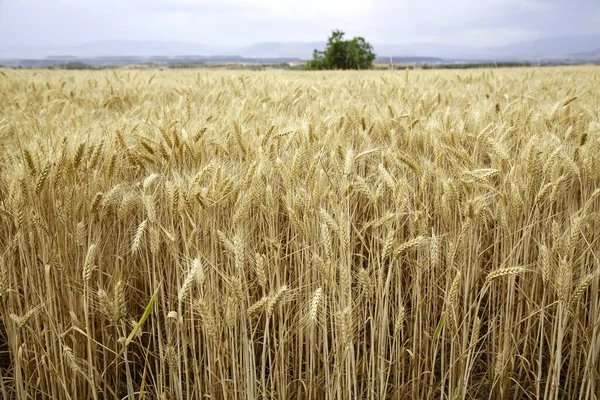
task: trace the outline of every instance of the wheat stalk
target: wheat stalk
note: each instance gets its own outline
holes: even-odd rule
[[[0,325],[4,330],[0,368],[0,398],[82,398],[147,397],[276,398],[592,398],[600,385],[597,331],[600,192],[599,122],[595,111],[600,92],[600,76],[592,66],[500,68],[493,69],[320,72],[201,69],[104,69],[91,72],[0,68]]]
[[[144,237],[146,231],[147,223],[148,225],[148,220],[146,219],[139,224],[135,232],[133,239],[131,243],[131,251],[132,253],[136,253],[140,250]]]
[[[511,267],[499,268],[490,272],[486,277],[485,283],[487,284],[496,279],[506,276],[510,276],[520,274],[526,271],[525,267],[519,266],[515,267]]]

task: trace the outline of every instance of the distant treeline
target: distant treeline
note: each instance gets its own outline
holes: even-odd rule
[[[460,69],[483,68],[490,68],[513,67],[524,67],[531,66],[531,63],[521,62],[500,62],[496,63],[467,63],[445,64],[433,64],[435,65],[426,64],[421,67],[424,69]]]
[[[81,62],[68,62],[70,63],[58,64],[48,67],[51,69],[55,69],[76,70],[90,70],[103,69],[107,67],[101,66],[95,66]]]
[[[174,69],[205,68],[212,69],[216,68],[225,69],[268,70],[302,70],[306,68],[302,62],[274,62],[270,63],[258,62],[252,59],[252,62],[162,62],[155,62],[133,63],[130,66],[141,68],[170,68]],[[525,67],[537,65],[542,66],[561,65],[559,64],[544,63],[512,62],[481,62],[479,63],[427,63],[423,64],[407,63],[400,63],[392,65],[394,69],[402,69],[406,68],[415,69],[460,69],[493,68]],[[123,67],[123,65],[93,65],[82,62],[69,62],[65,63],[50,65],[26,66],[0,65],[3,68],[42,68],[64,70],[98,70]],[[383,63],[380,63],[374,66],[374,70],[386,70],[391,67]]]

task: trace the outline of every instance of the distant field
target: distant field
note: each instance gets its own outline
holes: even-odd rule
[[[600,392],[600,67],[562,67],[461,70],[457,71],[278,72],[191,70],[141,71],[112,70],[92,71],[0,70],[0,390],[3,398],[320,399],[486,398],[595,399]]]

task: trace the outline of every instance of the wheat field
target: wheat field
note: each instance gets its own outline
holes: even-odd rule
[[[90,71],[0,70],[0,392],[4,398],[33,399],[498,399],[597,399],[600,392],[600,67],[567,67],[448,71],[290,72],[136,70]]]

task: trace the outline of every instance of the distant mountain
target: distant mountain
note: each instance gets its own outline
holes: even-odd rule
[[[480,56],[480,52],[475,49],[465,46],[460,46],[429,43],[408,43],[406,44],[373,44],[374,50],[378,57],[389,59],[390,56],[397,57],[408,57],[412,58],[419,57],[452,58],[457,55],[475,58]],[[326,46],[326,42],[264,42],[232,50],[236,54],[246,57],[293,57],[305,59],[310,59],[315,49],[320,50],[324,50]]]
[[[325,42],[264,42],[236,49],[234,52],[244,57],[264,57],[268,58],[281,57],[290,57],[306,59],[311,59],[314,49],[324,50],[325,46]]]
[[[600,43],[600,35],[584,35],[582,36],[570,36],[517,42],[509,45],[492,47],[475,47],[462,45],[421,42],[413,42],[397,44],[381,44],[373,43],[374,50],[378,57],[382,58],[397,57],[431,57],[452,60],[527,60],[532,61],[542,58],[564,58],[573,53],[585,53],[597,48]],[[231,50],[235,53],[245,57],[294,57],[306,59],[310,59],[314,49],[324,50],[326,42],[266,42]]]
[[[504,46],[490,48],[491,54],[503,57],[520,58],[524,59],[529,58],[562,57],[568,56],[569,54],[587,52],[598,47],[600,43],[600,35],[583,35],[581,36],[569,36],[518,42]]]
[[[600,48],[597,49],[589,52],[587,52],[573,53],[569,55],[571,58],[579,60],[585,60],[596,61],[600,60]]]
[[[0,58],[41,58],[66,55],[80,57],[134,56],[165,56],[169,57],[187,55],[195,56],[200,55],[210,56],[220,54],[232,55],[232,52],[213,46],[195,43],[179,42],[141,41],[116,40],[108,40],[104,41],[93,41],[85,43],[79,46],[67,47],[46,47],[0,48]]]
[[[128,56],[162,56],[166,57],[183,56],[194,56],[235,55],[247,58],[293,58],[310,59],[314,49],[324,50],[326,42],[265,42],[238,48],[225,48],[212,45],[184,42],[133,41],[114,40],[88,42],[76,47],[54,47],[0,48],[0,59],[15,58],[44,58],[48,56],[64,55],[82,57]],[[597,60],[598,47],[600,43],[600,34],[579,36],[561,37],[517,42],[509,45],[492,47],[472,47],[462,45],[412,42],[397,44],[373,44],[374,50],[379,58],[400,57],[433,57],[448,60],[483,61],[536,61],[540,59],[565,59],[574,54],[584,60],[590,57]]]
[[[131,41],[93,41],[74,48],[73,53],[78,56],[83,57],[112,56],[116,55],[123,56],[154,56],[158,55],[165,56],[196,55],[214,55],[220,53],[219,49],[211,46],[201,44],[180,42]]]
[[[481,52],[478,49],[466,46],[431,43],[425,43],[413,42],[415,43],[393,44],[373,44],[374,50],[378,57],[385,57],[389,59],[390,56],[397,57],[432,57],[448,59],[463,58],[477,58],[481,56]]]
[[[375,45],[375,52],[381,57],[392,55],[397,56],[405,55],[427,57],[438,57],[446,59],[485,60],[527,60],[531,61],[543,58],[564,58],[573,53],[582,53],[595,48],[600,44],[600,35],[587,35],[583,36],[577,36],[561,37],[526,41],[522,41],[503,46],[489,47],[475,47],[429,43],[412,43],[396,45]]]

